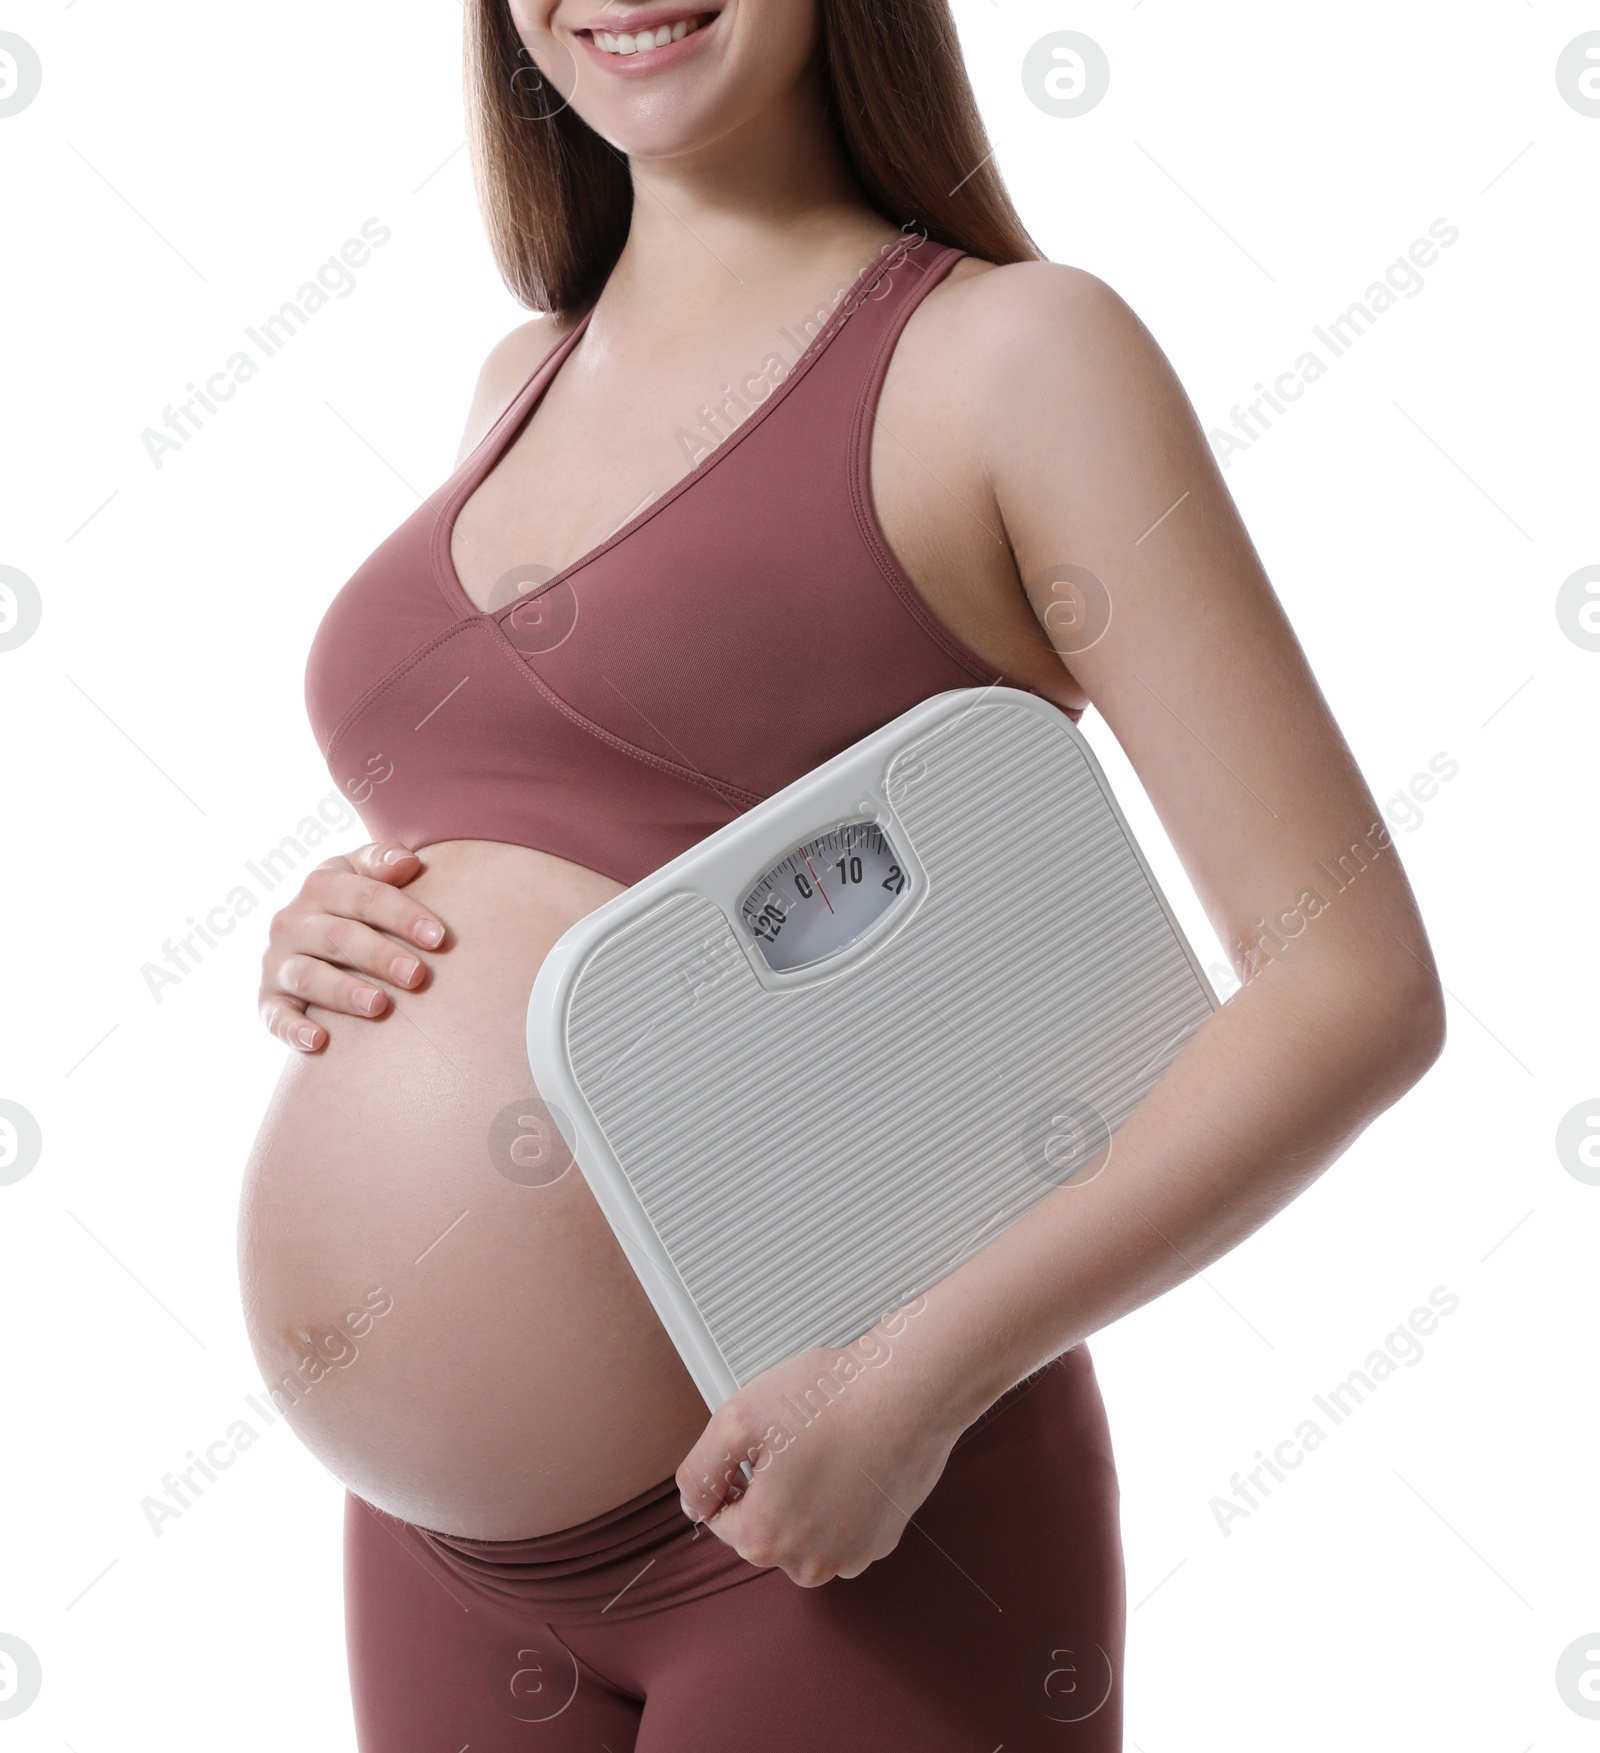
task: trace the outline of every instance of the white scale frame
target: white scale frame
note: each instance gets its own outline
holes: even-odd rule
[[[934,695],[740,816],[576,923],[547,955],[530,993],[526,1043],[536,1086],[708,1406],[715,1409],[765,1368],[808,1348],[843,1346],[930,1288],[1045,1197],[1108,1171],[1113,1135],[1219,1002],[1134,839],[1082,732],[1050,701],[1000,685]],[[739,906],[766,872],[835,824],[871,817],[881,826],[907,876],[904,890],[859,938],[822,959],[784,972],[770,968]]]

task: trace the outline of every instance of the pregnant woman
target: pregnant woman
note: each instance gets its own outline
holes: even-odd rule
[[[597,0],[467,0],[470,101],[478,188],[502,273],[534,317],[495,346],[483,369],[456,472],[367,559],[327,608],[306,672],[311,726],[374,843],[323,865],[272,923],[261,1009],[291,1058],[250,1161],[240,1231],[250,1336],[270,1390],[305,1443],[346,1486],[347,1628],[356,1720],[364,1753],[698,1753],[1120,1747],[1124,1608],[1116,1469],[1085,1338],[1216,1260],[1289,1201],[1431,1064],[1443,1041],[1441,994],[1414,901],[1376,807],[1283,615],[1179,383],[1130,307],[1092,273],[1042,261],[1007,200],[976,116],[943,0],[710,0],[693,10]],[[587,911],[930,694],[1004,680],[1079,716],[1091,700],[1135,766],[1245,984],[1191,1039],[1090,1179],[1062,1187],[940,1285],[848,1346],[774,1367],[711,1418],[532,1089],[522,1038],[528,990],[550,946]]]

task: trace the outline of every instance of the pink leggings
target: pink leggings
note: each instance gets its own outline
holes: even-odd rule
[[[523,1541],[491,1542],[444,1536],[384,1515],[352,1494],[346,1504],[347,1644],[361,1753],[909,1753],[1114,1753],[1121,1745],[1124,1598],[1118,1487],[1105,1415],[1088,1350],[1080,1344],[1006,1394],[959,1439],[942,1477],[891,1554],[855,1577],[804,1590],[778,1568],[757,1569],[682,1515],[673,1479],[583,1525]]]

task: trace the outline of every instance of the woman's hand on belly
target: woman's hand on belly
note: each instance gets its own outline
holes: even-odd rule
[[[267,1027],[284,1043],[306,1053],[319,1051],[329,1040],[328,1030],[307,1015],[309,1004],[331,1013],[370,1019],[382,1015],[391,1003],[379,980],[408,991],[417,989],[424,979],[425,965],[406,945],[437,949],[445,946],[446,926],[424,904],[398,891],[422,873],[423,863],[413,851],[394,842],[377,842],[324,861],[311,872],[297,895],[273,918],[263,964],[258,1010]]]
[[[891,1342],[927,1304],[921,1297],[848,1346],[806,1351],[762,1373],[717,1411],[676,1473],[685,1514],[707,1526],[752,1565],[780,1567],[799,1586],[817,1587],[835,1576],[854,1577],[895,1549],[909,1521],[934,1487],[963,1428],[924,1371],[891,1368]],[[751,1467],[747,1484],[739,1464]]]
[[[449,956],[409,993],[395,988],[377,1021],[358,1027],[308,1001],[335,1038],[331,1051],[289,1054],[246,1172],[240,1207],[240,1274],[249,1335],[269,1393],[306,1446],[348,1487],[383,1511],[447,1533],[494,1540],[520,1539],[582,1522],[669,1478],[705,1424],[706,1407],[539,1098],[524,1046],[529,991],[546,955],[572,923],[622,889],[615,881],[538,850],[496,842],[449,841],[416,848],[419,871],[401,891],[427,915],[449,921]]]

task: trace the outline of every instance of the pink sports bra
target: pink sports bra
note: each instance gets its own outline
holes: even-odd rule
[[[870,499],[869,468],[873,414],[894,344],[912,310],[964,253],[917,238],[871,263],[767,396],[681,480],[578,561],[489,613],[476,609],[452,567],[450,540],[456,514],[521,431],[588,322],[587,314],[550,354],[459,470],[378,547],[331,602],[309,652],[305,701],[330,771],[373,835],[418,848],[449,839],[482,839],[540,848],[630,885],[753,805],[932,694],[1005,679],[934,617],[889,550]]]

